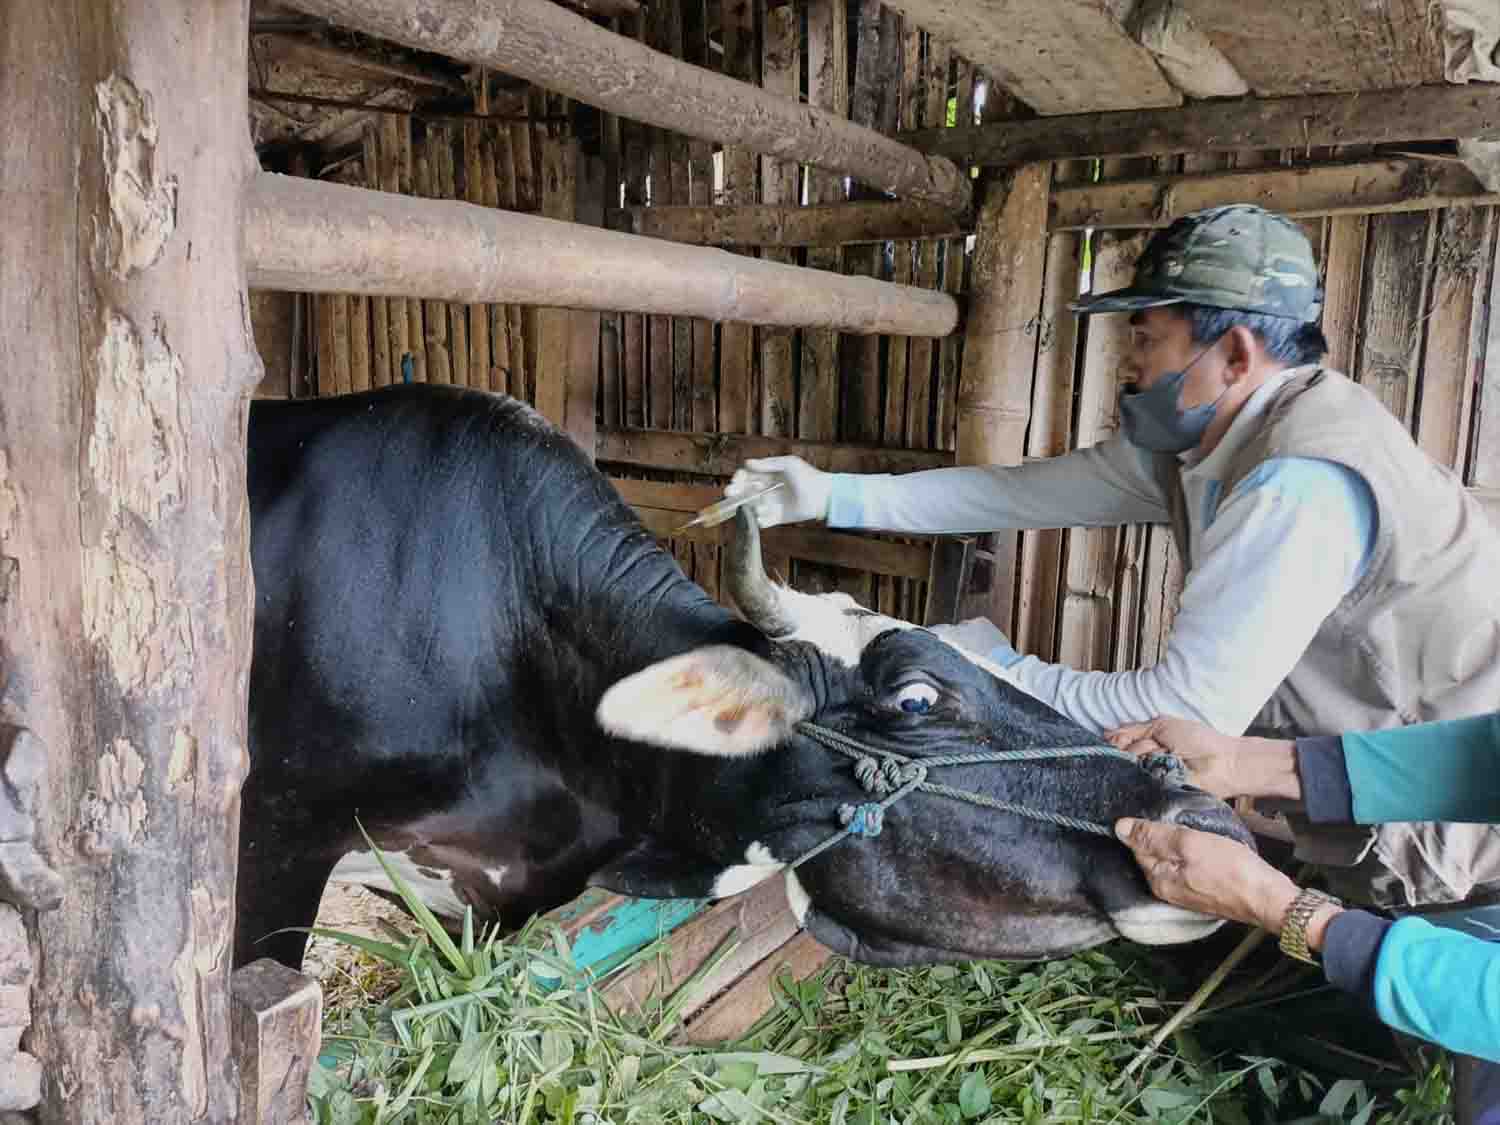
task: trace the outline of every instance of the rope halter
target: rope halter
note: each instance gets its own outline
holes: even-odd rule
[[[793,870],[850,836],[872,838],[881,835],[885,811],[909,795],[918,791],[1069,829],[1110,838],[1115,836],[1111,827],[1092,821],[998,799],[981,793],[929,781],[929,771],[940,767],[1092,757],[1122,759],[1137,764],[1135,756],[1105,745],[1066,746],[934,756],[917,759],[872,746],[827,727],[806,721],[797,724],[800,731],[826,749],[853,759],[855,780],[877,801],[839,805],[837,813],[841,828],[790,864]],[[1165,773],[1168,781],[1183,772],[1171,755],[1152,755],[1153,759],[1171,759],[1146,763],[1146,768],[1159,776]]]

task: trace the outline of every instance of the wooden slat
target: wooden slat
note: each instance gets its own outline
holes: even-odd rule
[[[786,455],[800,456],[816,467],[835,472],[874,473],[906,472],[953,465],[953,454],[945,451],[914,450],[747,435],[697,435],[650,429],[626,429],[600,428],[596,454],[598,461],[724,477],[730,476],[746,459]]]
[[[488,323],[489,355],[486,359],[489,389],[499,393],[509,393],[510,341],[506,306],[498,303],[489,303],[483,307]],[[487,127],[481,131],[480,149],[479,153],[481,194],[483,205],[490,208],[500,208],[499,180],[497,170],[496,131]]]
[[[336,293],[330,297],[330,329],[332,334],[333,384],[335,394],[348,394],[351,390],[350,336],[349,325],[349,298],[346,294]]]
[[[565,427],[573,313],[561,308],[541,308],[536,310],[537,339],[535,373],[535,406],[541,414],[560,427]],[[541,142],[541,205],[545,218],[571,222],[575,213],[578,176],[578,154],[576,144],[569,140],[547,136]]]
[[[1115,562],[1119,541],[1118,528],[1072,529],[1067,534],[1065,584],[1058,647],[1058,661],[1079,669],[1110,668],[1114,601]],[[1129,325],[1124,317],[1094,317],[1088,325],[1081,376],[1075,446],[1082,448],[1098,443],[1117,428],[1116,403],[1117,375],[1128,344]],[[1094,238],[1092,290],[1106,291],[1127,284],[1146,236],[1124,238],[1105,231]]]
[[[1500,84],[1474,84],[1263,99],[1229,99],[1200,102],[1176,109],[1130,110],[1045,119],[1011,121],[951,130],[921,130],[897,137],[927,152],[984,165],[1008,165],[1047,160],[1159,155],[1194,152],[1294,148],[1460,137],[1500,138]]]
[[[1500,494],[1500,268],[1491,268],[1488,291],[1488,320],[1483,341],[1482,379],[1476,405],[1477,419],[1467,460],[1467,478],[1470,485],[1487,490],[1491,513],[1500,523],[1500,504],[1494,501]],[[1492,241],[1490,253],[1492,262],[1497,251]]]
[[[332,295],[320,294],[313,297],[316,369],[315,393],[320,397],[328,397],[337,393],[335,374],[333,320],[332,306],[333,300]]]
[[[371,389],[372,379],[369,298],[359,295],[352,295],[348,297],[350,388],[352,393]]]
[[[956,401],[960,379],[962,356],[962,338],[955,333],[941,339],[939,347],[938,370],[935,411],[935,443],[938,448],[956,449]],[[957,299],[963,290],[966,261],[966,238],[952,237],[943,246],[943,289]],[[974,74],[972,64],[960,57],[955,62],[957,121],[973,121]]]
[[[1493,244],[1493,209],[1456,207],[1441,213],[1434,261],[1421,372],[1420,405],[1415,432],[1419,445],[1439,463],[1461,470],[1471,425],[1474,390],[1484,375],[1482,337],[1489,270],[1493,267],[1490,251]]]
[[[728,432],[743,433],[751,431],[754,406],[754,332],[749,326],[735,321],[720,325],[719,366],[719,427]],[[759,70],[755,23],[755,7],[751,0],[723,0],[721,22],[724,74],[741,81],[754,84]],[[741,146],[727,146],[723,152],[724,184],[723,203],[727,206],[756,206],[756,157],[750,150]]]
[[[712,970],[697,981],[690,992],[676,999],[683,1019],[689,1020],[711,1002],[735,987],[746,972],[774,953],[795,936],[799,929],[786,899],[784,878],[777,873],[751,890],[714,904],[675,931],[668,950],[658,959],[642,961],[609,979],[602,990],[615,1012],[648,1013],[665,997],[671,995],[729,942],[734,947]]]
[[[429,154],[433,157],[434,186],[437,197],[450,200],[461,198],[458,191],[455,163],[455,139],[453,127],[446,124],[437,127],[429,136]],[[452,380],[456,385],[469,386],[469,354],[467,308],[462,304],[450,302],[446,305],[449,328],[449,361]]]
[[[926,447],[933,444],[932,425],[934,413],[932,399],[936,377],[934,362],[937,351],[931,339],[912,338],[909,349],[907,426],[906,445],[910,447]],[[921,83],[916,93],[922,103],[922,122],[928,126],[942,125],[946,118],[946,98],[950,56],[947,45],[934,36],[929,36],[921,73]],[[914,283],[921,288],[938,288],[941,284],[938,242],[924,238],[917,244],[914,268]]]
[[[702,1044],[724,1042],[742,1034],[774,1006],[773,983],[785,973],[798,980],[811,976],[833,955],[804,932],[800,934],[741,977],[735,988],[707,1007],[686,1029],[683,1036],[688,1042]]]
[[[782,526],[766,530],[763,534],[765,550],[773,555],[798,559],[819,565],[922,580],[930,576],[931,550],[927,544],[898,543],[814,527]],[[720,548],[729,542],[734,534],[732,522],[712,528],[696,527],[678,532],[686,521],[684,512],[641,505],[632,505],[643,526],[659,539],[672,541],[674,547],[684,544],[705,545]]]
[[[601,364],[601,313],[575,309],[567,314],[569,341],[565,377],[564,428],[591,460],[596,446],[596,414]],[[566,141],[576,166],[574,220],[580,224],[598,226],[602,220],[605,185],[604,161],[599,157],[579,157],[575,145]]]
[[[793,361],[797,333],[787,328],[759,327],[757,332],[762,374],[758,432],[780,438],[794,434],[796,407]],[[762,85],[766,91],[794,101],[800,93],[801,41],[798,11],[794,3],[767,5],[764,14],[762,49]],[[761,163],[761,202],[771,205],[789,206],[798,205],[798,165],[793,162],[763,156]],[[791,258],[786,250],[768,249],[762,254],[766,261],[790,262]]]
[[[1296,0],[1292,2],[1248,4],[1241,0],[1179,0],[1195,24],[1206,31],[1256,93],[1265,95],[1298,94],[1382,89],[1442,82],[1441,17],[1426,0]]]
[[[1377,395],[1392,412],[1406,424],[1411,425],[1419,375],[1420,347],[1433,228],[1432,217],[1425,213],[1373,216],[1365,275],[1366,302],[1353,376]]]
[[[962,47],[965,56],[994,76],[998,83],[1041,114],[1067,114],[1107,108],[1178,105],[1182,98],[1166,80],[1149,53],[1127,34],[1109,5],[1090,0],[991,0],[966,6],[937,0],[898,0],[892,6],[901,11],[909,22]]]
[[[447,304],[443,301],[429,299],[422,302],[425,343],[427,358],[427,380],[434,383],[446,384],[452,381],[451,365],[449,361]],[[434,132],[429,128],[422,152],[415,156],[413,189],[416,195],[425,198],[437,198],[436,185],[433,168],[433,156],[436,145]]]
[[[371,380],[374,386],[388,385],[392,380],[390,341],[389,298],[375,297],[370,299]],[[382,189],[382,167],[378,128],[373,122],[366,125],[363,137],[363,158],[366,186],[378,190]]]
[[[1353,372],[1360,321],[1360,308],[1365,272],[1364,267],[1370,219],[1362,215],[1342,215],[1330,218],[1326,252],[1323,264],[1323,280],[1325,291],[1322,327],[1329,344],[1328,363],[1336,369],[1348,373]]]
[[[490,335],[491,329],[490,306],[480,303],[471,303],[465,310],[468,326],[468,364],[469,386],[490,389],[491,350]],[[462,146],[464,166],[463,198],[468,202],[480,206],[486,206],[481,141],[481,122],[467,119],[462,125]]]
[[[379,121],[378,160],[380,190],[395,194],[401,191],[400,174],[403,134],[409,135],[410,119],[404,116],[381,115]],[[409,333],[410,324],[407,300],[403,297],[390,297],[386,299],[389,341],[390,381],[398,383],[403,382],[403,359],[412,352]]]
[[[931,562],[927,584],[927,594],[922,623],[926,625],[957,623],[962,614],[975,555],[975,538],[967,536],[941,536],[934,539],[931,551]]]
[[[1456,162],[1396,158],[1294,167],[1260,167],[1207,174],[1156,176],[1136,180],[1086,183],[1053,190],[1048,227],[1052,230],[1123,227],[1160,227],[1191,211],[1238,202],[1252,202],[1295,218],[1436,209],[1456,203],[1500,201],[1486,193],[1470,171]]]

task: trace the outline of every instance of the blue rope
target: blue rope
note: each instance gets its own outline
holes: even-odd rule
[[[841,805],[837,811],[841,828],[790,864],[793,870],[848,837],[873,838],[882,834],[885,810],[916,790],[1017,816],[1112,839],[1113,828],[1096,822],[993,798],[977,792],[927,781],[928,769],[940,767],[1088,757],[1116,758],[1136,762],[1135,756],[1106,745],[1048,747],[914,758],[871,746],[835,730],[809,722],[801,722],[798,729],[825,748],[853,759],[855,779],[879,802]],[[1152,772],[1169,780],[1182,768],[1171,755],[1153,755]]]

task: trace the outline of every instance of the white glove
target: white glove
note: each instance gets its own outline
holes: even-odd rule
[[[810,520],[827,521],[832,489],[832,474],[817,469],[795,455],[768,458],[747,460],[742,468],[735,472],[725,490],[725,497],[734,498],[756,492],[779,482],[782,486],[749,506],[762,528]]]

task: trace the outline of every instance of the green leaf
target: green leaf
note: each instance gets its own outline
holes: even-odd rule
[[[1348,1104],[1358,1090],[1363,1089],[1363,1083],[1354,1079],[1342,1078],[1332,1084],[1320,1102],[1318,1110],[1319,1114],[1334,1117],[1342,1117]]]
[[[448,1076],[450,1081],[456,1084],[463,1084],[478,1072],[481,1067],[488,1065],[490,1055],[494,1048],[498,1037],[498,1030],[487,1034],[473,1035],[462,1038],[448,1066]]]
[[[965,1118],[975,1118],[987,1113],[991,1105],[991,1090],[981,1071],[973,1070],[968,1073],[961,1084],[959,1094],[959,1107]]]
[[[1277,1080],[1269,1066],[1261,1066],[1256,1072],[1258,1082],[1262,1091],[1273,1106],[1279,1106],[1282,1092],[1281,1084]]]
[[[550,1073],[564,1068],[571,1063],[574,1053],[574,1044],[572,1039],[566,1032],[553,1028],[547,1028],[541,1035],[540,1055],[544,1069]]]
[[[757,1077],[757,1067],[752,1061],[732,1060],[719,1063],[714,1074],[714,1078],[725,1085],[743,1092],[748,1090]]]

